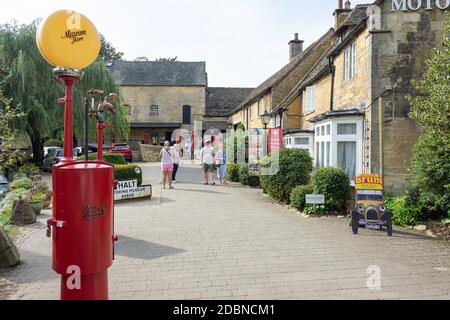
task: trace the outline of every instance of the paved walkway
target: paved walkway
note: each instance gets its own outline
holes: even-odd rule
[[[182,168],[176,189],[159,194],[157,185],[158,165],[144,165],[145,177],[156,185],[156,197],[151,201],[120,204],[116,206],[116,231],[121,238],[116,247],[116,260],[110,271],[110,293],[112,299],[382,299],[450,299],[450,245],[398,228],[391,239],[381,232],[363,230],[359,236],[352,236],[348,219],[306,219],[266,199],[260,191],[235,185],[224,187],[208,187],[201,184],[199,167]],[[18,268],[0,274],[0,282],[7,282],[7,286],[0,289],[8,299],[58,299],[59,278],[51,269],[51,241],[45,237],[45,222],[50,216],[50,212],[44,212],[36,225],[25,229],[19,245],[23,261]],[[368,269],[371,265],[381,272],[381,290],[371,290],[367,288]]]

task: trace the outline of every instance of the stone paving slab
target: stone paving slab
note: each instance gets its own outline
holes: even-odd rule
[[[268,200],[261,191],[236,185],[211,187],[202,185],[200,166],[186,166],[180,170],[179,182],[174,190],[162,191],[158,183],[159,167],[156,163],[143,166],[147,183],[154,184],[155,198],[151,201],[124,203],[116,206],[116,232],[120,239],[116,247],[116,260],[110,271],[110,299],[297,299],[450,299],[450,244],[398,227],[391,239],[382,232],[362,230],[360,235],[354,236],[351,232],[348,219],[323,218],[319,219],[306,219]],[[23,261],[16,269],[0,272],[0,286],[4,299],[59,299],[59,278],[51,269],[51,242],[45,235],[45,222],[52,214],[46,210],[37,224],[26,230],[18,245]],[[381,290],[371,290],[367,288],[368,266],[378,266],[381,272]],[[8,285],[2,287],[2,278]]]

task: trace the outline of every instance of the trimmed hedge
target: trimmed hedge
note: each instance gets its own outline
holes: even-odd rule
[[[239,171],[241,165],[237,164],[231,164],[227,165],[227,174],[231,182],[240,182]]]
[[[270,163],[275,162],[275,157],[279,156],[279,169],[277,174],[269,176],[261,176],[260,181],[264,191],[271,197],[276,200],[289,203],[292,190],[299,185],[305,185],[309,183],[311,174],[313,168],[312,159],[307,150],[293,149],[281,149],[277,154],[264,158],[261,163],[261,167],[266,168],[270,166]]]
[[[349,196],[350,186],[350,181],[349,177],[345,171],[339,168],[334,168],[331,167],[327,168],[320,168],[315,172],[312,180],[315,187],[315,191],[319,194],[324,194],[326,199],[326,206],[328,210],[333,211],[344,211],[346,208],[346,204]]]
[[[314,194],[314,189],[315,189],[313,185],[302,185],[295,188],[294,188],[291,194],[290,202],[292,207],[302,212],[303,212],[306,206],[306,195],[310,194]]]
[[[123,165],[127,164],[122,154],[118,154],[104,153],[103,156],[103,160],[108,163],[114,165]],[[90,153],[88,156],[88,160],[93,161],[98,160],[98,153]],[[80,156],[79,158],[78,156],[78,160],[85,160],[84,156]]]
[[[239,169],[238,171],[239,175],[239,182],[244,185],[252,187],[259,187],[260,185],[260,180],[259,176],[251,175],[249,171],[249,167],[246,165],[242,165]]]
[[[114,166],[115,178],[116,179],[120,181],[134,180],[138,180],[138,185],[142,185],[143,178],[142,169],[136,165],[132,164],[127,164],[123,165],[116,165]],[[136,169],[139,169],[139,173],[136,173]]]

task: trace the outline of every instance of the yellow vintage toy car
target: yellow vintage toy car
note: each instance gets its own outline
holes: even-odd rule
[[[352,214],[352,220],[351,225],[353,233],[356,235],[360,227],[368,229],[379,230],[386,228],[388,236],[392,236],[393,232],[392,223],[392,213],[386,208],[384,200],[384,194],[383,179],[378,175],[373,175],[365,174],[357,176],[356,181],[356,207]]]

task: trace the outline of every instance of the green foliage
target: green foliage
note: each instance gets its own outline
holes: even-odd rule
[[[281,149],[277,154],[264,158],[260,165],[264,168],[268,166],[270,162],[275,162],[276,157],[279,157],[279,170],[277,174],[268,176],[261,176],[261,184],[266,193],[273,199],[287,203],[290,201],[290,196],[293,189],[299,185],[303,185],[308,184],[313,167],[311,158],[308,151],[297,149]]]
[[[22,132],[26,132],[32,142],[34,162],[40,164],[43,158],[43,145],[45,141],[54,138],[61,138],[63,129],[63,120],[64,108],[56,105],[56,100],[64,95],[64,86],[53,78],[52,67],[41,56],[36,45],[36,32],[38,20],[28,25],[0,25],[0,82],[6,96],[13,99],[13,105],[22,107],[26,115],[18,121],[13,121],[14,128]],[[86,69],[82,81],[74,89],[74,108],[74,135],[79,142],[83,136],[83,126],[84,100],[90,88],[100,88],[106,93],[114,92],[120,95],[116,104],[117,114],[113,117],[107,115],[106,122],[113,124],[113,129],[105,130],[105,135],[122,139],[128,138],[129,129],[126,111],[121,107],[120,90],[111,73],[106,67],[103,61],[100,57],[96,62]],[[96,130],[94,121],[91,121],[89,130],[91,136],[95,134]]]
[[[251,175],[249,170],[249,166],[245,165],[241,165],[243,166],[240,166],[238,171],[239,175],[239,182],[244,185],[252,187],[259,187],[260,185],[260,180],[259,176],[253,175]]]
[[[304,214],[309,215],[324,215],[328,214],[330,210],[329,209],[327,205],[306,205],[303,211]]]
[[[3,211],[8,208],[12,208],[14,202],[16,201],[20,198],[25,199],[28,197],[29,190],[23,189],[17,189],[9,192],[7,194],[1,203],[1,208],[0,210]]]
[[[227,174],[231,182],[240,182],[239,177],[239,171],[240,165],[238,164],[228,164],[227,167]]]
[[[393,213],[393,223],[397,225],[406,226],[414,226],[418,224],[425,219],[421,206],[416,206],[410,203],[407,196],[395,197],[385,196],[385,204],[388,209]]]
[[[411,107],[411,117],[417,121],[424,129],[424,133],[415,147],[412,163],[412,171],[415,176],[413,185],[420,190],[422,203],[426,205],[427,213],[438,213],[442,216],[450,216],[450,118],[450,21],[448,13],[445,25],[443,46],[441,50],[434,50],[433,58],[427,61],[429,67],[422,80],[412,82],[417,92],[415,96],[408,96]]]
[[[62,141],[61,141],[57,139],[51,139],[49,140],[44,143],[44,147],[63,147],[63,145]]]
[[[350,186],[350,181],[348,176],[346,172],[339,168],[333,168],[321,168],[316,171],[313,176],[313,182],[315,190],[318,194],[324,194],[326,199],[326,207],[331,211],[341,211],[345,210],[347,201],[349,196]]]
[[[47,197],[47,194],[43,192],[36,192],[38,193],[33,193],[31,197],[31,200],[34,201],[45,201]]]
[[[117,164],[122,165],[127,164],[122,154],[116,154],[104,153],[103,156],[104,161],[110,164],[116,165]],[[90,161],[94,161],[98,159],[98,153],[91,153],[87,156]],[[80,160],[84,160],[84,156],[81,156],[77,158]]]
[[[143,180],[142,175],[142,169],[140,169],[137,165],[131,164],[128,164],[124,165],[115,165],[114,167],[115,175],[115,179],[121,181],[134,180],[138,180],[138,185],[141,185]],[[138,168],[138,174],[136,171]]]
[[[39,174],[39,167],[34,164],[30,163],[27,163],[25,164],[19,168],[18,172],[21,173],[25,174],[28,177],[32,177]]]
[[[11,217],[12,213],[12,207],[8,207],[1,211],[0,212],[0,225],[6,225],[9,221]]]
[[[110,62],[120,60],[122,60],[124,53],[122,52],[117,51],[117,50],[110,42],[109,43],[101,33],[100,36],[101,47],[99,56],[103,59],[104,62]]]
[[[171,57],[167,58],[159,58],[155,59],[155,61],[160,62],[174,62],[178,60],[178,59],[177,55],[176,57],[170,58]],[[148,61],[147,59],[146,61]]]
[[[13,123],[20,120],[24,115],[19,107],[11,107],[11,100],[5,98],[2,91],[0,89],[0,142],[1,140],[0,149],[0,171],[4,171],[6,173],[11,170],[14,170],[18,163],[22,162],[24,158],[24,153],[18,150],[13,148],[13,143],[18,134],[17,130],[12,130]],[[0,81],[1,79],[1,71],[0,73]]]
[[[314,186],[312,185],[300,185],[293,189],[292,193],[291,194],[290,203],[292,207],[302,212],[304,211],[306,204],[306,195],[310,194],[314,194]]]
[[[10,184],[10,186],[11,190],[15,190],[20,189],[30,190],[32,188],[33,184],[32,180],[28,178],[20,178],[15,180]]]

